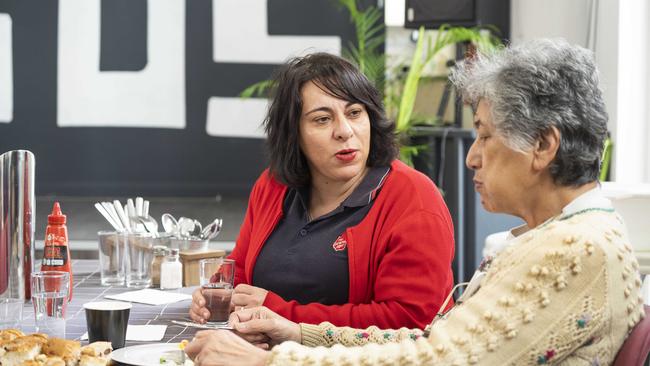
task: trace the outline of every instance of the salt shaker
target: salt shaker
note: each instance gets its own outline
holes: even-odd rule
[[[160,289],[177,289],[182,287],[182,281],[183,273],[182,264],[179,259],[179,249],[171,249],[169,253],[165,258],[161,265],[160,282]]]

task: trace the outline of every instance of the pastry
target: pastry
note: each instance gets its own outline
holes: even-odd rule
[[[110,342],[106,342],[98,341],[99,342],[94,342],[82,348],[79,366],[106,366],[110,358],[110,355],[112,351],[112,347]]]
[[[24,336],[25,335],[22,331],[15,329],[6,329],[8,330],[4,330],[0,331],[0,341],[11,340],[15,339],[15,338]]]
[[[108,358],[108,357],[112,351],[112,347],[111,342],[98,341],[90,344],[81,348],[81,354],[96,357]]]
[[[37,333],[26,335],[17,329],[0,330],[0,366],[106,366],[109,362],[112,349],[110,342],[95,342],[82,348],[78,341],[67,340],[59,338],[50,338],[46,335]]]
[[[41,335],[33,334],[34,335],[25,336],[16,338],[2,345],[2,346],[6,352],[0,357],[0,364],[3,366],[19,366],[25,361],[33,360],[36,356],[40,354],[42,347],[47,341],[47,339]]]
[[[67,340],[59,338],[50,338],[44,346],[43,344],[42,353],[48,356],[57,356],[62,358],[65,362],[66,366],[77,366],[80,355],[80,351],[81,347],[78,341]]]
[[[106,366],[109,360],[108,358],[95,356],[91,356],[82,354],[80,358],[79,365],[80,366]]]

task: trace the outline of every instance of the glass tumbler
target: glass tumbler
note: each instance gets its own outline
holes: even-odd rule
[[[154,256],[154,239],[152,235],[140,233],[126,233],[125,250],[126,254],[125,258],[126,264],[125,268],[126,276],[126,286],[133,288],[142,288],[151,287],[152,283],[152,267]]]
[[[120,286],[125,284],[125,244],[126,236],[122,233],[114,231],[99,231],[98,236],[100,271],[101,285],[106,286],[111,286],[115,285]]]
[[[31,277],[32,295],[32,300],[34,308],[36,331],[47,334],[53,337],[65,338],[65,326],[66,328],[65,316],[68,300],[69,288],[70,284],[69,279],[69,273],[61,271],[43,271],[32,273]]]
[[[235,265],[235,261],[230,259],[212,258],[204,259],[199,262],[200,274],[200,282],[203,295],[206,301],[206,306],[211,314],[207,322],[222,325],[227,324],[230,313],[231,299],[233,291]]]

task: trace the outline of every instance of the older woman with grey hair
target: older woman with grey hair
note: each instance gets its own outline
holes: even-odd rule
[[[506,248],[493,259],[486,259],[455,306],[446,313],[440,312],[426,330],[382,330],[372,327],[362,330],[336,327],[328,323],[313,325],[292,323],[264,308],[248,309],[233,313],[231,321],[239,335],[222,331],[201,331],[185,350],[200,366],[234,363],[293,365],[378,364],[407,365],[539,365],[543,364],[586,365],[611,364],[628,333],[643,316],[639,274],[623,222],[599,191],[597,179],[606,131],[607,117],[591,52],[560,40],[539,40],[500,50],[493,54],[479,55],[458,65],[451,78],[466,101],[474,107],[477,136],[467,156],[467,166],[475,172],[474,183],[486,210],[517,215],[527,224],[512,231]],[[258,344],[256,348],[243,339]]]

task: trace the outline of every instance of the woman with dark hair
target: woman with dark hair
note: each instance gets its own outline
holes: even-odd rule
[[[316,325],[294,323],[279,316],[265,307],[239,310],[231,315],[231,323],[242,338],[228,331],[201,331],[185,350],[198,366],[239,364],[262,365],[611,365],[626,337],[644,315],[637,261],[633,254],[623,221],[599,191],[597,177],[606,133],[607,115],[598,82],[597,70],[591,52],[560,40],[541,40],[521,44],[459,64],[450,78],[466,101],[475,108],[474,122],[478,134],[468,153],[466,165],[475,172],[474,181],[484,207],[489,211],[513,214],[522,218],[527,224],[513,231],[506,248],[493,259],[486,260],[451,310],[438,313],[426,330],[381,330],[376,327],[361,329],[338,327],[326,322]],[[243,339],[260,344],[256,348]]]
[[[423,327],[443,302],[444,296],[452,287],[453,227],[447,207],[431,180],[395,159],[398,151],[392,122],[386,119],[379,93],[357,68],[342,58],[324,53],[318,53],[291,60],[279,70],[275,78],[274,96],[264,123],[270,152],[270,168],[260,176],[252,191],[246,215],[231,258],[236,260],[235,288],[232,300],[234,308],[264,306],[294,321],[316,323],[327,320],[340,326]],[[204,322],[209,316],[201,290],[196,290],[190,312],[193,321]]]

